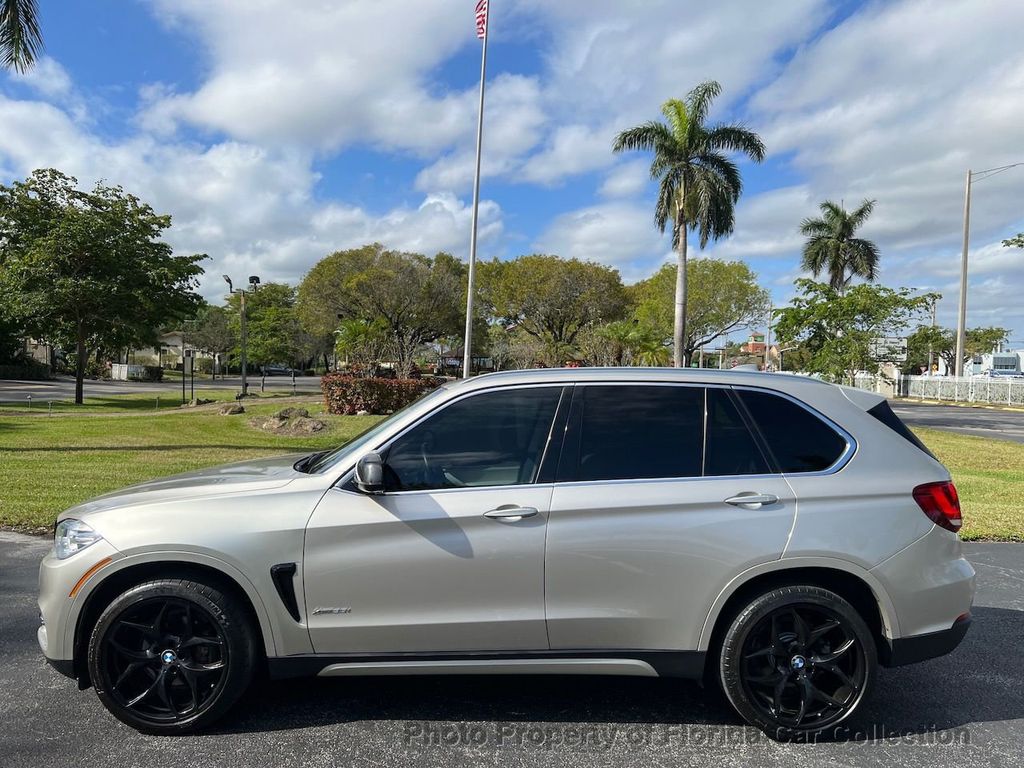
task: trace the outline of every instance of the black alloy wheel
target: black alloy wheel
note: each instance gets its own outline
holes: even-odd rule
[[[232,598],[209,586],[184,580],[164,580],[136,586],[114,600],[100,617],[91,637],[89,652],[90,673],[101,701],[117,718],[148,733],[185,733],[199,729],[222,715],[246,689],[252,677],[256,646],[248,620]]]
[[[845,720],[863,700],[873,682],[877,668],[876,649],[869,629],[853,607],[838,595],[817,587],[783,587],[760,597],[737,617],[726,636],[722,651],[722,684],[730,701],[746,720],[779,739],[819,733]]]

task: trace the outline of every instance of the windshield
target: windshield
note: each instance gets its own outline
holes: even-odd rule
[[[320,473],[330,470],[346,461],[350,456],[357,455],[375,440],[379,435],[385,431],[398,419],[412,408],[438,396],[445,388],[439,387],[426,394],[378,423],[373,425],[338,448],[319,457],[304,470],[309,473]]]

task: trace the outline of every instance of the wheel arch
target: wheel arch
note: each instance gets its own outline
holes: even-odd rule
[[[74,674],[81,689],[91,685],[86,662],[88,639],[98,618],[115,597],[131,587],[154,579],[181,578],[195,580],[215,586],[239,600],[259,634],[257,646],[263,658],[276,655],[273,630],[263,602],[255,588],[248,579],[225,562],[191,553],[165,553],[150,557],[130,557],[115,561],[116,568],[103,569],[96,575],[103,575],[102,579],[90,585],[87,594],[80,596],[80,607],[67,629],[72,632],[71,645]]]
[[[806,584],[826,588],[838,594],[852,604],[871,629],[880,655],[884,656],[889,647],[889,639],[899,636],[898,621],[894,607],[882,585],[870,572],[851,563],[825,558],[796,558],[791,560],[778,561],[751,569],[738,576],[722,590],[706,617],[701,633],[698,647],[702,652],[714,651],[732,618],[755,596],[780,586]]]

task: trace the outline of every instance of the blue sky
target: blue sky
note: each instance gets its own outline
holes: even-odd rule
[[[1024,6],[1015,0],[763,3],[740,0],[703,4],[678,0],[493,0],[480,255],[503,258],[539,251],[593,259],[617,267],[628,282],[643,277],[670,256],[668,241],[652,227],[653,190],[642,155],[612,155],[611,138],[617,130],[657,116],[660,103],[708,77],[725,87],[713,118],[743,121],[762,135],[769,150],[764,165],[742,164],[746,186],[733,237],[708,247],[707,255],[748,260],[779,304],[786,302],[799,271],[799,222],[823,199],[878,199],[876,214],[864,232],[882,246],[882,281],[940,291],[939,322],[954,322],[964,172],[1024,160],[1024,58],[1016,34],[1024,22]],[[95,0],[89,4],[42,1],[47,56],[30,77],[0,76],[0,180],[7,182],[42,166],[57,166],[89,185],[100,178],[121,184],[175,218],[169,238],[178,251],[210,253],[203,292],[216,299],[223,272],[296,282],[320,258],[333,250],[375,240],[410,251],[467,253],[479,51],[470,0],[303,2],[276,0]],[[1024,168],[979,183],[975,195],[969,323],[1006,325],[1017,346],[1024,346],[1024,260],[998,242],[1024,228]]]

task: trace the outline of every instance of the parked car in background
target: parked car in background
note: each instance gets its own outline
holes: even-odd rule
[[[298,375],[298,371],[282,364],[271,364],[263,366],[262,373],[265,376],[287,376]]]
[[[334,451],[250,461],[153,481],[83,503],[59,515],[53,551],[41,562],[38,643],[51,664],[95,692],[113,715],[143,732],[172,735],[208,726],[229,711],[256,677],[511,673],[701,678],[722,689],[739,716],[777,738],[798,738],[836,727],[862,706],[883,666],[898,666],[946,654],[958,645],[970,625],[975,571],[961,554],[959,501],[948,472],[878,395],[801,377],[743,371],[584,368],[501,373],[448,383]]]

